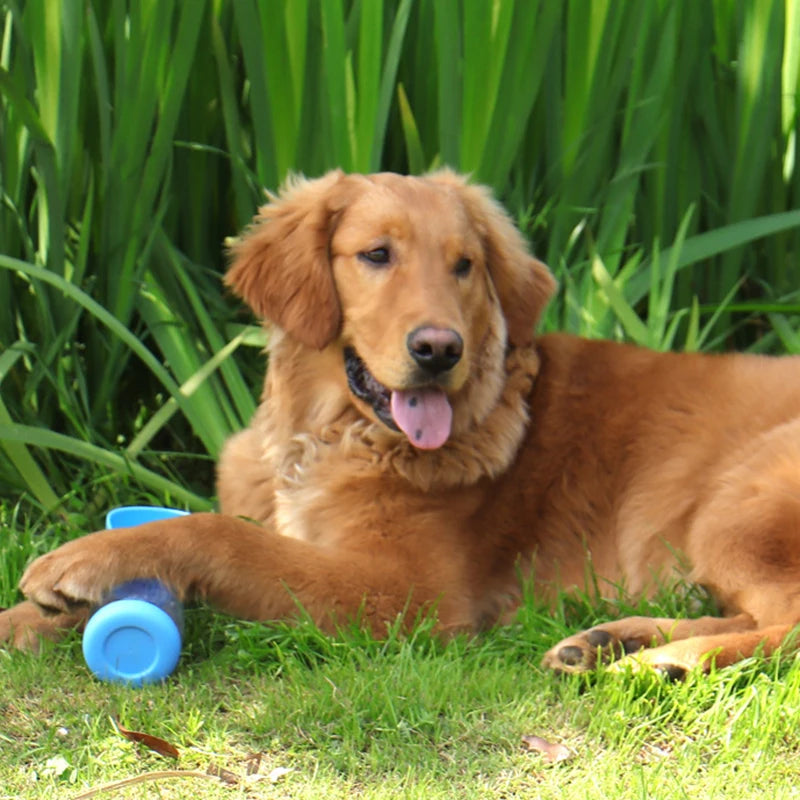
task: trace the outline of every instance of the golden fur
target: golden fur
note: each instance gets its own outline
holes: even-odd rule
[[[546,267],[530,255],[519,232],[486,190],[446,170],[424,177],[329,174],[316,180],[295,179],[267,204],[233,248],[227,282],[266,321],[270,331],[269,366],[261,404],[250,427],[230,439],[219,461],[220,515],[202,514],[82,537],[33,562],[20,583],[30,600],[0,615],[0,637],[22,647],[81,620],[109,586],[134,577],[158,575],[185,597],[199,594],[231,614],[260,619],[291,617],[298,601],[326,629],[357,614],[378,633],[405,611],[410,616],[435,603],[442,630],[475,630],[509,617],[520,598],[520,574],[548,599],[559,588],[584,587],[590,564],[601,586],[622,584],[633,593],[648,592],[687,563],[687,578],[709,588],[726,616],[686,620],[629,618],[598,626],[557,644],[544,659],[550,667],[574,672],[637,650],[633,659],[676,674],[714,658],[721,665],[778,645],[800,618],[800,362],[794,358],[661,354],[638,348],[557,334],[534,337],[535,325],[556,285]],[[440,438],[423,445],[422,433]]]

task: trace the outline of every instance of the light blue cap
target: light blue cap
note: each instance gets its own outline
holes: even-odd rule
[[[153,521],[187,515],[188,512],[172,508],[156,506],[122,506],[110,510],[106,516],[106,528],[110,529],[131,527]]]
[[[162,681],[176,668],[181,650],[181,635],[178,627],[169,614],[157,606],[143,600],[133,599],[122,599],[101,607],[92,617],[86,628],[83,638],[83,654],[89,668],[99,679],[134,686]]]

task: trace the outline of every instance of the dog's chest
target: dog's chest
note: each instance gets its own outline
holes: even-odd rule
[[[320,532],[313,529],[312,521],[317,515],[316,510],[322,503],[319,489],[307,486],[302,488],[279,489],[276,493],[276,520],[278,531],[281,535],[303,540],[312,541],[316,540]]]
[[[354,448],[342,446],[341,441],[331,443],[316,437],[303,435],[294,439],[284,455],[277,476],[275,496],[275,519],[278,531],[282,535],[322,544],[340,539],[360,515],[359,511],[375,502],[374,489],[366,489],[368,484],[373,486],[381,471],[374,458],[365,458],[363,452],[354,452]]]

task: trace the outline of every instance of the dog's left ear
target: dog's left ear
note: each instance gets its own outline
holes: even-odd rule
[[[231,247],[232,261],[224,282],[247,302],[256,314],[276,324],[290,335],[307,346],[322,349],[336,337],[341,324],[341,310],[330,265],[329,245],[339,208],[337,204],[337,188],[344,179],[342,171],[333,171],[313,181],[300,177],[290,178],[277,196],[260,209],[253,223]]]
[[[505,210],[493,197],[489,189],[483,186],[467,184],[464,178],[447,169],[429,176],[434,181],[447,184],[456,189],[484,243],[486,261],[506,319],[509,341],[515,346],[528,346],[533,342],[536,325],[557,287],[557,283],[546,265],[531,255],[526,241]]]

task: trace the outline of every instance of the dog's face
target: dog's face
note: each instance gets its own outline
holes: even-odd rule
[[[469,384],[485,376],[487,360],[500,365],[507,345],[530,345],[537,320],[555,286],[548,269],[529,255],[520,234],[483,188],[470,186],[449,171],[420,178],[385,173],[368,176],[334,173],[314,181],[298,181],[261,210],[257,222],[234,247],[234,260],[226,281],[260,314],[309,348],[335,348],[341,352],[342,375],[355,404],[367,415],[402,433],[419,449],[440,448],[451,434],[454,408],[469,403]]]
[[[364,188],[342,212],[331,240],[331,259],[335,283],[342,310],[341,338],[350,388],[359,399],[367,403],[386,425],[402,428],[412,443],[421,448],[437,448],[448,438],[452,423],[451,398],[459,394],[474,369],[474,358],[489,335],[490,322],[503,326],[502,315],[492,314],[500,307],[486,268],[481,241],[453,188],[393,175],[378,175],[365,182]]]

